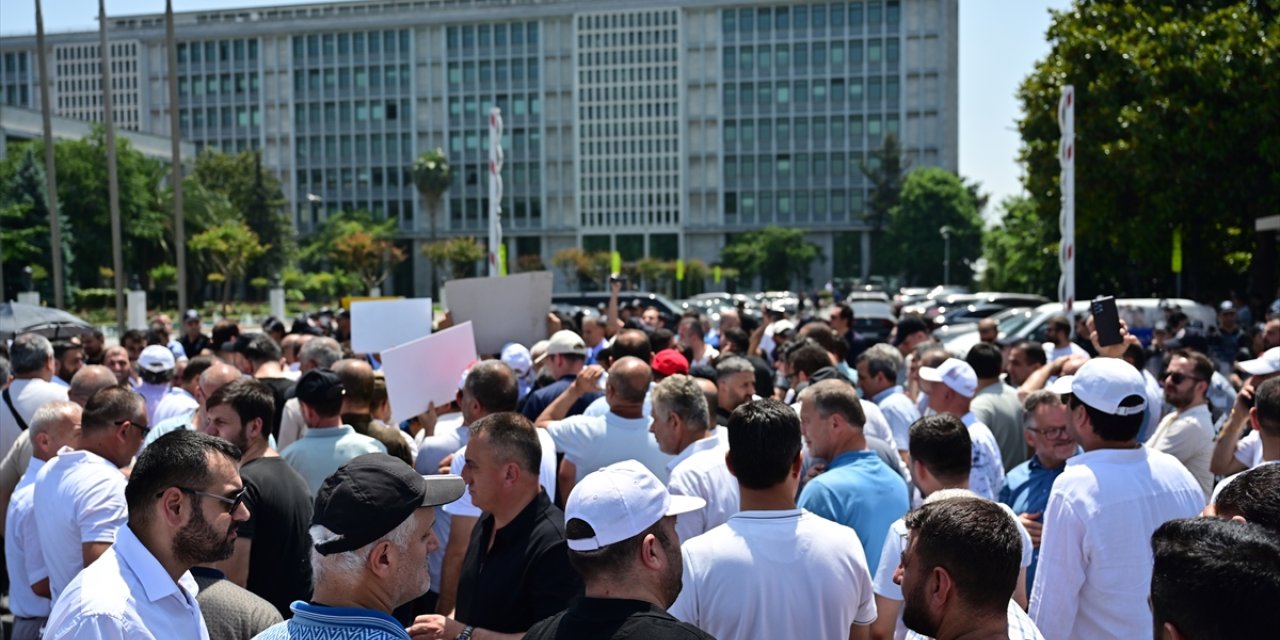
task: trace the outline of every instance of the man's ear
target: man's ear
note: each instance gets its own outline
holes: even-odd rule
[[[246,426],[244,430],[249,439],[258,437],[263,433],[265,425],[263,419],[259,417],[260,418],[255,418]]]
[[[1170,622],[1165,622],[1160,629],[1160,637],[1155,640],[1185,640],[1185,636]]]
[[[952,577],[943,567],[937,566],[930,571],[930,581],[926,593],[931,609],[940,610],[945,607],[948,601],[952,598],[955,587]]]

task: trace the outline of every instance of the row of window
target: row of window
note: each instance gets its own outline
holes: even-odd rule
[[[77,75],[97,77],[101,77],[101,68],[99,61],[79,62],[56,64],[56,74],[60,79],[69,76]],[[136,62],[132,60],[113,60],[110,64],[110,73],[114,75],[131,74],[136,73]]]
[[[578,16],[577,25],[579,29],[628,29],[676,26],[677,16],[674,11],[647,11],[626,13],[618,12]]]
[[[847,79],[823,79],[733,84],[725,83],[723,91],[724,102],[727,110],[735,106],[775,106],[784,107],[793,103],[822,105],[826,104],[860,106],[865,103],[872,108],[878,107],[882,102],[895,107],[900,101],[901,86],[899,76],[877,77],[855,77]]]
[[[302,93],[306,91],[323,91],[382,90],[409,90],[411,77],[409,64],[397,65],[371,65],[367,67],[294,70],[294,92]]]
[[[847,179],[854,183],[862,182],[862,165],[869,160],[862,154],[838,152],[820,153],[772,153],[760,155],[728,156],[724,160],[724,172],[725,184],[730,187],[739,185],[747,187],[762,183],[767,184],[775,182],[784,185],[794,182],[822,181],[828,178]]]
[[[541,131],[537,128],[513,127],[504,130],[503,147],[510,157],[522,158],[527,157],[537,157],[541,149]],[[468,153],[488,152],[488,134],[487,130],[451,131],[449,135],[449,151],[452,158],[458,158],[461,154]]]
[[[539,79],[539,66],[536,58],[518,58],[509,60],[505,59],[456,62],[450,62],[447,68],[449,88],[458,90],[497,83],[501,84],[509,82],[519,85],[527,82],[530,86],[536,86]]]
[[[259,51],[259,44],[257,39],[237,39],[233,40],[214,40],[199,42],[178,42],[176,55],[178,64],[188,64],[237,63],[254,62],[258,59]]]
[[[583,70],[579,71],[579,82],[583,84],[616,84],[622,87],[649,92],[649,87],[655,82],[676,80],[677,68],[673,65],[665,65],[658,67],[651,66],[611,69]]]
[[[504,190],[529,191],[539,191],[542,183],[542,174],[539,163],[533,162],[523,162],[506,160],[502,169]],[[455,165],[451,178],[452,188],[464,192],[488,193],[489,171],[487,163],[461,163]]]
[[[503,224],[504,230],[508,228],[536,228],[541,225],[542,215],[542,204],[540,198],[504,197],[503,212]],[[449,202],[450,206],[450,221],[452,229],[482,228],[487,226],[489,217],[489,200],[485,198],[451,198]]]
[[[180,100],[192,97],[224,95],[241,95],[257,93],[260,87],[259,75],[255,73],[225,73],[221,74],[186,76],[180,76],[178,80],[178,91]]]
[[[726,224],[812,223],[845,222],[855,219],[863,212],[865,199],[863,190],[834,190],[734,192],[726,192],[724,210]]]
[[[722,31],[727,36],[740,33],[765,35],[789,32],[804,34],[811,29],[816,32],[827,30],[835,31],[849,28],[857,31],[863,27],[897,29],[901,18],[901,8],[899,0],[871,0],[846,2],[724,10],[722,14]]]
[[[103,105],[103,97],[102,93],[88,92],[78,95],[60,92],[57,98],[58,109],[101,109]],[[136,109],[138,104],[138,95],[134,93],[125,93],[117,94],[113,93],[112,98],[113,110]]]
[[[411,134],[407,133],[368,134],[312,136],[301,135],[297,137],[295,144],[296,157],[301,164],[318,164],[326,162],[330,164],[348,164],[367,161],[378,162],[384,159],[391,161],[406,160],[412,156]],[[392,181],[391,186],[397,186]]]
[[[201,108],[183,108],[179,110],[180,128],[185,131],[210,127],[223,127],[221,128],[260,126],[262,121],[260,107],[255,106],[232,106]]]
[[[55,61],[63,61],[82,60],[91,61],[96,64],[100,57],[99,53],[100,49],[98,45],[67,46],[55,47]],[[133,57],[136,53],[136,43],[109,43],[110,57]]]
[[[844,71],[847,64],[856,70],[865,61],[871,64],[886,62],[891,65],[900,62],[900,42],[898,38],[858,40],[734,47],[729,45],[722,50],[722,67],[726,76],[745,75],[790,75],[795,73],[833,71]]]
[[[599,158],[586,158],[581,161],[581,171],[583,176],[598,175],[631,175],[652,172],[662,172],[671,173],[679,170],[679,160],[672,154],[675,150],[675,144],[669,140],[645,140],[627,150],[633,155],[626,157],[619,157],[618,152]],[[660,152],[668,155],[657,157]],[[634,155],[638,153],[644,156]]]
[[[60,79],[56,82],[59,93],[85,92],[90,93],[97,93],[101,91],[101,77],[87,77],[89,78]],[[137,89],[138,85],[136,77],[117,77],[111,77],[111,85],[114,92],[131,92]],[[120,96],[117,101],[124,97]]]
[[[6,74],[25,73],[28,71],[28,59],[29,55],[25,52],[7,52],[3,54],[3,69]]]
[[[320,56],[327,60],[332,60],[335,56],[397,54],[408,54],[410,50],[410,30],[388,30],[381,31],[314,34],[293,37],[292,46],[294,61],[299,64],[306,62],[314,64]]]
[[[409,99],[397,100],[376,100],[370,101],[310,103],[304,102],[296,102],[294,107],[295,123],[301,131],[307,125],[314,125],[321,128],[342,123],[379,123],[385,121],[396,121],[401,119],[401,114],[409,114]]]
[[[864,132],[873,146],[885,133],[900,134],[900,117],[896,114],[870,114],[865,117],[861,115],[807,118],[744,120],[726,120],[723,130],[723,141],[727,151],[736,148],[740,143],[746,145],[758,142],[763,146],[780,146],[793,145],[799,148],[809,147],[811,142],[825,142],[834,147],[844,147],[846,140],[853,147],[861,146]]]
[[[578,63],[580,68],[587,69],[594,67],[600,67],[611,68],[628,65],[648,65],[664,63],[673,65],[678,62],[676,49],[672,47],[660,48],[634,48],[605,51],[581,51],[578,56]]]
[[[380,188],[385,186],[393,188],[408,187],[413,185],[410,169],[403,167],[361,166],[354,168],[328,169],[301,169],[296,172],[298,187],[307,189],[312,193],[323,190]]]
[[[494,106],[500,109],[504,117],[512,116],[541,115],[541,100],[538,94],[498,94],[492,97],[450,97],[448,101],[448,109],[451,122],[455,123],[471,121],[481,118],[487,119],[489,111]]]
[[[539,25],[535,22],[518,22],[514,23],[487,24],[459,26],[451,26],[446,29],[447,52],[450,57],[456,57],[464,51],[472,53],[478,52],[484,55],[491,55],[495,50],[501,52],[509,47],[536,47],[539,39]]]
[[[5,104],[22,107],[30,105],[30,88],[25,84],[20,85],[6,84],[3,89],[3,98]]]
[[[669,29],[654,31],[637,31],[631,30],[583,33],[578,35],[578,49],[613,49],[618,50],[609,53],[626,53],[630,51],[636,51],[638,47],[642,47],[658,45],[673,45],[677,43],[677,34],[675,30]]]
[[[656,175],[652,173],[645,173],[640,175],[619,175],[603,177],[583,177],[580,181],[580,185],[583,192],[598,192],[602,191],[613,192],[640,191],[647,192],[659,189],[666,190],[672,190],[679,187],[678,177],[674,174],[662,175]],[[598,208],[604,205],[601,201],[602,196],[589,196],[583,199],[586,207],[590,208]]]

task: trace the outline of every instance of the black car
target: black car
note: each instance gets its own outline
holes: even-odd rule
[[[622,291],[619,295],[619,307],[632,305],[636,301],[643,307],[653,306],[658,309],[667,328],[673,331],[681,316],[681,307],[661,294],[638,291]],[[610,292],[582,292],[578,293],[557,293],[552,296],[552,305],[570,305],[598,309],[601,313],[605,313],[610,296]]]

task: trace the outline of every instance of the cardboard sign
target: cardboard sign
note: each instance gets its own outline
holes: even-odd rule
[[[505,277],[460,279],[446,282],[445,289],[451,315],[454,323],[471,322],[475,328],[475,345],[479,354],[499,354],[506,343],[515,342],[528,346],[547,337],[547,315],[550,309],[553,276],[550,271],[517,274]]]
[[[379,353],[396,346],[430,335],[432,330],[432,300],[428,298],[395,299],[394,300],[353,302],[351,306],[351,349],[357,353]]]
[[[462,375],[477,358],[472,323],[462,323],[448,329],[382,351],[382,367],[385,377],[393,418],[398,421],[411,418],[425,411],[431,401],[440,406],[455,399]]]

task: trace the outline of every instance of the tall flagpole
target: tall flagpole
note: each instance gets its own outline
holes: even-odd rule
[[[1074,207],[1075,202],[1074,183],[1074,89],[1072,85],[1063,86],[1058,111],[1059,126],[1062,134],[1059,149],[1059,157],[1061,169],[1060,182],[1061,203],[1060,224],[1061,238],[1059,252],[1061,274],[1059,286],[1059,297],[1066,312],[1072,311],[1075,295],[1075,266]]]
[[[501,218],[501,201],[503,189],[501,175],[504,156],[501,144],[503,125],[500,109],[495,107],[490,110],[489,121],[490,150],[489,165],[490,178],[489,183],[488,271],[490,277],[504,275],[505,265],[501,264],[502,258],[501,245],[502,241]]]
[[[54,301],[54,307],[64,308],[64,290],[63,259],[56,177],[54,141],[51,119],[52,108],[49,89],[51,82],[47,69],[47,55],[44,34],[41,0],[35,0],[38,70],[40,77],[40,90],[47,192],[47,204],[49,211],[50,245]],[[4,292],[0,290],[0,298]]]
[[[106,132],[106,151],[109,205],[110,213],[116,310],[117,335],[123,335],[126,329],[125,310],[125,285],[122,249],[122,236],[119,203],[115,132],[113,116],[110,58],[107,36],[107,22],[105,14],[105,0],[99,0],[99,23],[101,88],[103,103],[103,116]]]
[[[168,75],[168,90],[170,109],[170,119],[169,126],[171,141],[172,182],[174,214],[174,246],[177,276],[176,282],[178,313],[184,313],[187,308],[187,300],[185,219],[183,197],[183,172],[182,168],[176,47],[172,0],[166,0],[166,42]]]

